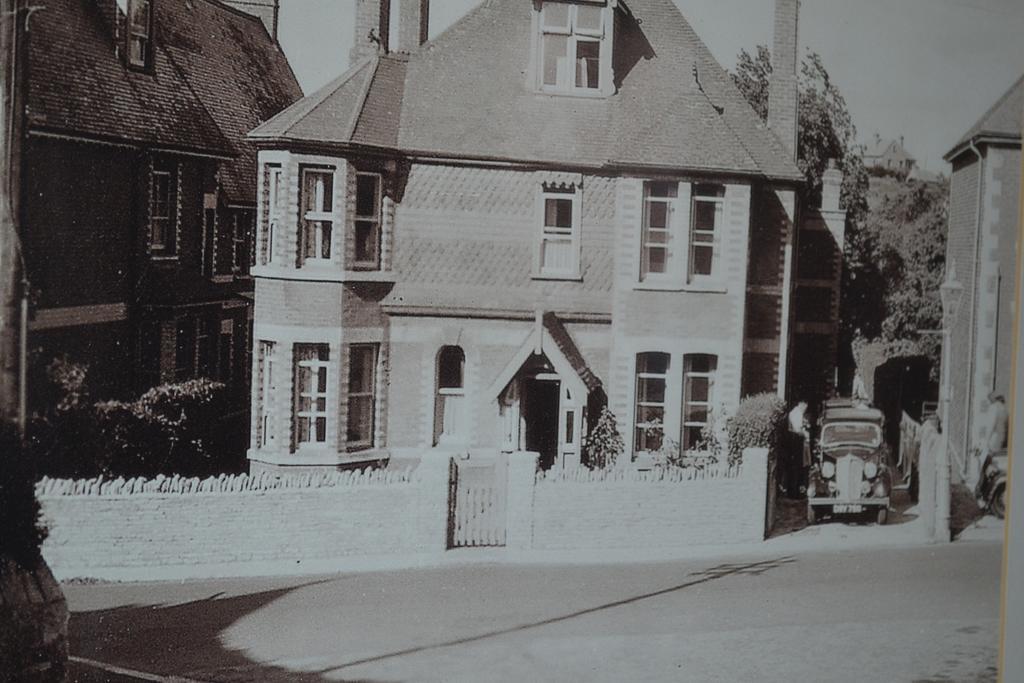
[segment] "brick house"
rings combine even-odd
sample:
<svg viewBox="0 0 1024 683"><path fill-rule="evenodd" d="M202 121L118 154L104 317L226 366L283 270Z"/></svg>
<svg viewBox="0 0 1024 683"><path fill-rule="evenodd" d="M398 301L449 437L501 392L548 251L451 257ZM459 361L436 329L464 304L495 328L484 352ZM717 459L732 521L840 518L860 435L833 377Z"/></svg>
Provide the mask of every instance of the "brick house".
<svg viewBox="0 0 1024 683"><path fill-rule="evenodd" d="M756 391L829 393L834 365L839 272L845 214L838 209L839 172L827 173L822 210L798 205L803 176L794 161L797 119L797 0L776 2L776 63L769 128L764 126L671 0L536 2L486 1L431 42L426 42L427 1L359 0L350 70L253 131L260 164L250 463L254 470L285 466L348 466L430 449L538 450L543 468L580 463L583 438L605 402L616 415L629 458L645 462L666 438L695 450L711 413L734 411L742 396Z"/></svg>
<svg viewBox="0 0 1024 683"><path fill-rule="evenodd" d="M1021 176L1021 131L1024 114L1024 79L1023 75L944 157L952 165L946 262L964 288L962 302L951 325L949 358L956 360L942 371L949 374L950 395L948 425L951 451L958 462L979 443L987 422L987 394L993 390L1008 398L1012 381L1013 331L1016 310L1015 283Z"/></svg>
<svg viewBox="0 0 1024 683"><path fill-rule="evenodd" d="M35 300L28 338L41 366L61 355L86 364L100 396L127 396L162 382L205 376L225 381L236 395L238 409L247 410L252 284L249 271L256 211L256 152L245 133L301 97L299 86L273 35L276 0L243 3L268 16L268 23L216 0L53 0L31 16L24 76L27 106L21 210L27 270Z"/></svg>

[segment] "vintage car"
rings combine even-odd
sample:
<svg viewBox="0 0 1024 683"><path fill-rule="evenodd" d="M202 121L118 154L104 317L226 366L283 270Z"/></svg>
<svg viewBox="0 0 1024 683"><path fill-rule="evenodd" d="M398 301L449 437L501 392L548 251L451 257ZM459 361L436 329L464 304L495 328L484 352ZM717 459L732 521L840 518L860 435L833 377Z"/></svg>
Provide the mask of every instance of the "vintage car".
<svg viewBox="0 0 1024 683"><path fill-rule="evenodd" d="M808 477L808 522L812 524L825 515L869 514L880 524L886 524L893 482L889 462L889 451L884 439L884 416L880 410L847 400L836 399L825 403L822 407L814 459Z"/></svg>

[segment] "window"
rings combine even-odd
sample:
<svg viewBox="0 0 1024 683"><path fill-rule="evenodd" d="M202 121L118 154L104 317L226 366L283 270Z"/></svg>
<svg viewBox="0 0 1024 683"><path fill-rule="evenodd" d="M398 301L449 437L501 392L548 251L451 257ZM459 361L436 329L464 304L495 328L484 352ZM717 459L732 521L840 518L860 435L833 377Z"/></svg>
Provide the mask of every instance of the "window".
<svg viewBox="0 0 1024 683"><path fill-rule="evenodd" d="M307 167L301 169L302 182L301 187L300 253L302 262L330 260L332 255L333 193L334 169Z"/></svg>
<svg viewBox="0 0 1024 683"><path fill-rule="evenodd" d="M539 260L539 274L545 276L563 276L574 277L579 275L579 241L580 227L578 193L573 189L546 189L543 193L543 210L542 229Z"/></svg>
<svg viewBox="0 0 1024 683"><path fill-rule="evenodd" d="M198 366L197 376L209 379L217 379L217 352L219 340L219 320L214 319L204 320L199 319L197 326L197 339L196 343Z"/></svg>
<svg viewBox="0 0 1024 683"><path fill-rule="evenodd" d="M698 184L693 188L689 267L689 277L690 281L697 277L713 275L715 248L722 222L725 189L722 185Z"/></svg>
<svg viewBox="0 0 1024 683"><path fill-rule="evenodd" d="M666 353L642 353L637 355L636 373L635 426L634 452L648 452L660 449L663 439L668 375L671 357Z"/></svg>
<svg viewBox="0 0 1024 683"><path fill-rule="evenodd" d="M232 261L232 274L239 276L249 275L249 258L250 254L249 243L249 225L250 217L249 212L233 211L231 226L232 230L231 235L232 247L231 251Z"/></svg>
<svg viewBox="0 0 1024 683"><path fill-rule="evenodd" d="M374 426L377 350L377 345L351 345L349 349L348 406L347 443L350 449L369 448L373 446L374 438Z"/></svg>
<svg viewBox="0 0 1024 683"><path fill-rule="evenodd" d="M640 281L645 281L652 277L666 276L670 274L673 254L673 222L674 204L678 196L678 182L645 182L644 190Z"/></svg>
<svg viewBox="0 0 1024 683"><path fill-rule="evenodd" d="M150 182L149 245L150 253L157 256L171 256L175 255L177 222L177 170L175 164L154 164Z"/></svg>
<svg viewBox="0 0 1024 683"><path fill-rule="evenodd" d="M354 259L353 268L357 270L376 270L380 268L381 219L382 211L382 178L379 174L367 173L356 173L356 206L354 226Z"/></svg>
<svg viewBox="0 0 1024 683"><path fill-rule="evenodd" d="M717 357L712 355L695 354L684 356L684 362L681 451L686 452L696 450L700 447L703 433L709 424L713 399L714 377L717 367Z"/></svg>
<svg viewBox="0 0 1024 683"><path fill-rule="evenodd" d="M602 63L608 59L609 46L605 44L605 12L603 7L598 5L571 4L544 1L540 16L540 81L542 90L580 93L599 92L602 86Z"/></svg>
<svg viewBox="0 0 1024 683"><path fill-rule="evenodd" d="M147 68L151 61L152 37L152 0L128 0L127 21L127 52L129 64L134 67Z"/></svg>
<svg viewBox="0 0 1024 683"><path fill-rule="evenodd" d="M274 254L274 241L281 219L281 211L283 204L281 195L283 190L282 173L282 167L277 164L267 164L264 170L265 193L266 211L261 226L259 245L259 263L264 266L273 262Z"/></svg>
<svg viewBox="0 0 1024 683"><path fill-rule="evenodd" d="M193 378L195 374L196 352L196 321L192 318L186 317L178 320L176 326L175 351L175 381L181 381Z"/></svg>
<svg viewBox="0 0 1024 683"><path fill-rule="evenodd" d="M325 444L327 439L327 404L329 348L324 344L297 344L295 348L295 441L297 447Z"/></svg>
<svg viewBox="0 0 1024 683"><path fill-rule="evenodd" d="M449 443L464 440L466 435L465 422L465 401L464 378L465 355L462 349L456 346L444 346L438 355L437 366L437 393L435 405L435 444Z"/></svg>
<svg viewBox="0 0 1024 683"><path fill-rule="evenodd" d="M276 378L275 374L276 354L276 346L275 342L259 341L258 370L259 391L257 407L258 413L257 428L258 447L267 447L274 438L273 421L273 408L276 391Z"/></svg>

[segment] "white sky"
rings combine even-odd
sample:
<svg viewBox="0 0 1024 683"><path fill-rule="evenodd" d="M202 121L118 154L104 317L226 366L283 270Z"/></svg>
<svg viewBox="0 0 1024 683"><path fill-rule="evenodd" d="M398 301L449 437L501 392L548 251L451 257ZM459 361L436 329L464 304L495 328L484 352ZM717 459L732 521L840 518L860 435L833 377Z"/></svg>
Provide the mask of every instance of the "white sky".
<svg viewBox="0 0 1024 683"><path fill-rule="evenodd" d="M801 7L800 46L820 53L827 68L846 98L862 141L868 141L876 132L885 137L905 136L907 147L923 166L938 171L948 170L941 157L1024 71L1024 0L803 0ZM282 0L279 38L305 92L311 92L347 68L347 55L353 39L354 0ZM740 50L771 43L772 0L674 0L722 64L731 69ZM431 36L435 35L476 5L480 0L435 0L431 7Z"/></svg>

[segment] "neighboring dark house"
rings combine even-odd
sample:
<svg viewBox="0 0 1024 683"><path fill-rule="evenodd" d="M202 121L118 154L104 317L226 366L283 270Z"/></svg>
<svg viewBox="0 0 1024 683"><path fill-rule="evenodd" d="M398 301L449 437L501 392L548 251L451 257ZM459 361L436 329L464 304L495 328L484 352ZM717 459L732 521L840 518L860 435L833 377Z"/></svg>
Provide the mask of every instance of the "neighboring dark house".
<svg viewBox="0 0 1024 683"><path fill-rule="evenodd" d="M27 112L21 224L33 302L28 342L37 368L60 356L86 364L97 396L128 396L160 383L205 376L226 382L242 411L247 407L253 283L249 276L255 215L256 150L244 134L300 98L300 88L275 38L258 18L215 0L50 0L31 17L26 72ZM276 0L240 3L268 17L267 24L273 31Z"/></svg>
<svg viewBox="0 0 1024 683"><path fill-rule="evenodd" d="M733 413L744 395L765 391L811 399L830 395L836 354L836 317L845 214L838 207L841 173L826 172L822 211L799 202L804 176L795 162L797 127L797 0L776 0L776 31L769 125L765 126L671 0L485 1L432 42L426 42L427 1L358 0L351 70L255 130L261 164L252 425L251 468L345 467L432 449L537 451L543 467L577 467L589 426L607 401L626 442L626 461L649 467L670 439L688 453L703 450L702 432L717 414ZM387 45L396 17L399 41Z"/></svg>

